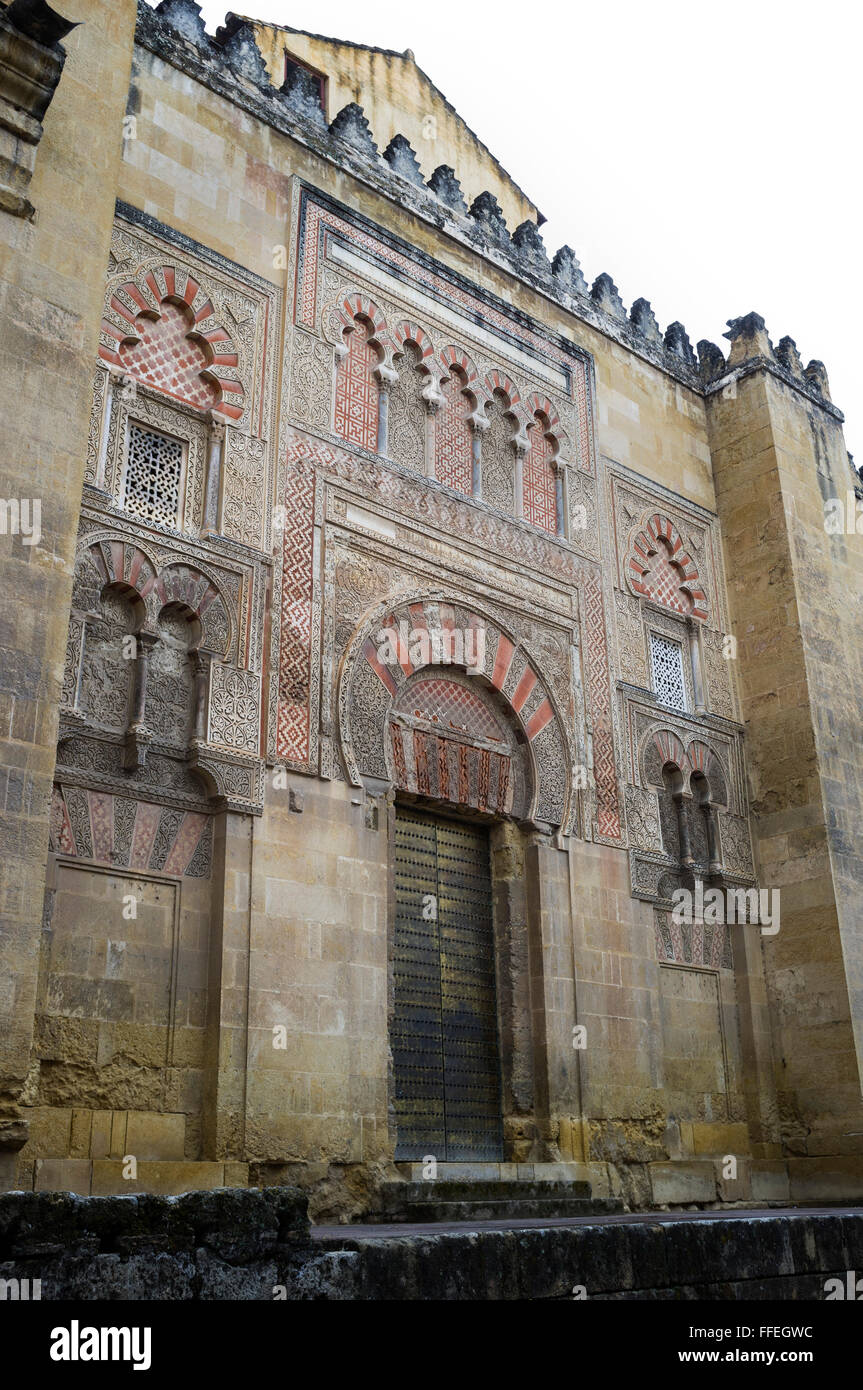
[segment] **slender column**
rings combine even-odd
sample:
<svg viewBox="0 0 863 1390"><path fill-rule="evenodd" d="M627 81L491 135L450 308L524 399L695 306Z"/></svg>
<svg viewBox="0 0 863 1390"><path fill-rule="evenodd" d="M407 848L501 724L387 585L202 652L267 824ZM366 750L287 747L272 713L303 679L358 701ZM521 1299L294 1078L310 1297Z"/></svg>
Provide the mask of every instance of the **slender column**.
<svg viewBox="0 0 863 1390"><path fill-rule="evenodd" d="M149 675L149 659L155 639L148 634L139 634L137 640L137 648L131 729L144 725L145 720L147 691Z"/></svg>
<svg viewBox="0 0 863 1390"><path fill-rule="evenodd" d="M115 388L122 380L122 375L115 369L109 368L106 373L106 377L100 433L99 448L94 486L104 491L106 486L108 444L110 433L110 426Z"/></svg>
<svg viewBox="0 0 863 1390"><path fill-rule="evenodd" d="M113 367L108 370L108 380L106 385L99 453L95 486L107 494L108 454L112 413L118 411L117 430L124 424L124 417L119 414L119 406L132 407L137 399L137 384L135 379ZM116 483L117 491L121 496L117 499L121 501L124 485L124 471L121 467Z"/></svg>
<svg viewBox="0 0 863 1390"><path fill-rule="evenodd" d="M468 417L472 432L472 495L478 499L482 499L482 436L490 428L490 423L479 410Z"/></svg>
<svg viewBox="0 0 863 1390"><path fill-rule="evenodd" d="M226 441L226 428L225 423L211 416L207 479L202 526L202 533L207 534L219 534L219 508L222 472L224 464Z"/></svg>
<svg viewBox="0 0 863 1390"><path fill-rule="evenodd" d="M128 770L134 770L145 765L147 748L151 739L151 733L146 724L146 712L150 654L156 641L156 637L146 633L139 633L137 639L137 648L135 664L131 717L125 737L124 767Z"/></svg>
<svg viewBox="0 0 863 1390"><path fill-rule="evenodd" d="M388 366L384 363L380 363L372 370L379 384L378 407L378 425L377 454L388 457L388 432L389 392L391 388L398 380L398 372L393 368Z"/></svg>
<svg viewBox="0 0 863 1390"><path fill-rule="evenodd" d="M348 354L347 341L343 338L339 343L333 345L334 359L333 389L331 393L330 412L330 427L331 433L336 434L336 403L338 398L342 375Z"/></svg>
<svg viewBox="0 0 863 1390"><path fill-rule="evenodd" d="M487 402L482 398L478 398L476 407L466 419L472 431L472 495L478 499L482 499L482 436L490 427L490 422L484 413Z"/></svg>
<svg viewBox="0 0 863 1390"><path fill-rule="evenodd" d="M718 874L722 872L722 864L720 855L717 828L717 815L716 808L708 803L702 807L706 820L708 848L709 870L710 874Z"/></svg>
<svg viewBox="0 0 863 1390"><path fill-rule="evenodd" d="M690 869L694 866L689 819L689 812L690 798L677 794L674 799L677 807L681 858L681 867Z"/></svg>
<svg viewBox="0 0 863 1390"><path fill-rule="evenodd" d="M196 650L192 655L194 675L194 697L193 742L204 743L207 737L207 709L211 660L209 654Z"/></svg>
<svg viewBox="0 0 863 1390"><path fill-rule="evenodd" d="M565 505L566 500L565 469L563 463L555 463L556 524L556 534L561 537L566 537L568 533Z"/></svg>
<svg viewBox="0 0 863 1390"><path fill-rule="evenodd" d="M515 441L515 514L517 519L523 519L524 515L524 460L529 449L518 436Z"/></svg>
<svg viewBox="0 0 863 1390"><path fill-rule="evenodd" d="M472 495L477 498L481 499L482 494L481 487L481 436L475 432L472 436Z"/></svg>
<svg viewBox="0 0 863 1390"><path fill-rule="evenodd" d="M440 406L440 402L433 398L424 398L426 407L425 464L425 475L433 479L436 475L436 424L437 416Z"/></svg>
<svg viewBox="0 0 863 1390"><path fill-rule="evenodd" d="M388 421L389 389L381 381L378 397L378 421L377 452L385 457L388 453Z"/></svg>
<svg viewBox="0 0 863 1390"><path fill-rule="evenodd" d="M436 419L438 412L444 401L438 379L430 372L421 394L426 407L425 464L425 475L431 478L436 477Z"/></svg>
<svg viewBox="0 0 863 1390"><path fill-rule="evenodd" d="M703 714L707 712L704 689L700 626L695 620L690 619L688 625L688 636L696 714Z"/></svg>

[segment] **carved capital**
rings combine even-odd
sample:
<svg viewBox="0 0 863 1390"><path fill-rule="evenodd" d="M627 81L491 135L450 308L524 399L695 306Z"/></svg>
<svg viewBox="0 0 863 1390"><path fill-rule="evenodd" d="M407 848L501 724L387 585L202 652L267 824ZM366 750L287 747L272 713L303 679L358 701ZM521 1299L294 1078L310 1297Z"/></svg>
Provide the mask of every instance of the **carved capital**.
<svg viewBox="0 0 863 1390"><path fill-rule="evenodd" d="M114 366L108 368L112 392L124 403L129 404L134 403L137 398L137 380Z"/></svg>
<svg viewBox="0 0 863 1390"><path fill-rule="evenodd" d="M153 738L152 731L143 723L132 723L126 732L123 745L123 768L128 771L134 771L145 767L147 753Z"/></svg>
<svg viewBox="0 0 863 1390"><path fill-rule="evenodd" d="M491 423L485 415L481 406L467 417L468 422L475 434L480 435L488 431Z"/></svg>
<svg viewBox="0 0 863 1390"><path fill-rule="evenodd" d="M397 370L383 361L373 368L373 374L376 378L382 391L389 391L391 387L397 383L399 378Z"/></svg>
<svg viewBox="0 0 863 1390"><path fill-rule="evenodd" d="M428 413L435 414L444 403L444 398L439 388L437 380L433 377L429 377L421 393L422 398L425 402Z"/></svg>

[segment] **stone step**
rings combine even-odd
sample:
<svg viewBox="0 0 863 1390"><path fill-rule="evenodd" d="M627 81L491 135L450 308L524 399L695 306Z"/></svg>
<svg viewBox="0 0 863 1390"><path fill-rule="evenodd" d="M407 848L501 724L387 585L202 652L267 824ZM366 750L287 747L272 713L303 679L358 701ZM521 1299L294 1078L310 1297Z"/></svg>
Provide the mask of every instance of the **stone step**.
<svg viewBox="0 0 863 1390"><path fill-rule="evenodd" d="M410 1202L500 1199L516 1200L533 1198L539 1196L546 1198L591 1198L591 1187L588 1181L538 1181L522 1180L500 1181L464 1179L440 1179L402 1182L396 1181L382 1183L378 1192L384 1202L391 1199L399 1203Z"/></svg>
<svg viewBox="0 0 863 1390"><path fill-rule="evenodd" d="M374 1208L364 1219L372 1223L410 1223L476 1221L503 1219L599 1215L622 1210L620 1201L592 1199L590 1184L584 1181L473 1180L464 1178L459 1180L396 1181L386 1182L379 1188Z"/></svg>
<svg viewBox="0 0 863 1390"><path fill-rule="evenodd" d="M559 1181L570 1182L585 1179L588 1173L584 1164L572 1162L544 1162L438 1161L435 1170L435 1180L506 1181ZM409 1181L430 1181L428 1170L428 1161L397 1160L395 1167L400 1176Z"/></svg>
<svg viewBox="0 0 863 1390"><path fill-rule="evenodd" d="M523 1220L529 1218L545 1218L551 1220L567 1217L607 1215L622 1210L621 1204L610 1200L584 1198L554 1199L536 1197L516 1199L407 1203L403 1206L367 1214L363 1220L370 1224L411 1224L477 1222L501 1220Z"/></svg>

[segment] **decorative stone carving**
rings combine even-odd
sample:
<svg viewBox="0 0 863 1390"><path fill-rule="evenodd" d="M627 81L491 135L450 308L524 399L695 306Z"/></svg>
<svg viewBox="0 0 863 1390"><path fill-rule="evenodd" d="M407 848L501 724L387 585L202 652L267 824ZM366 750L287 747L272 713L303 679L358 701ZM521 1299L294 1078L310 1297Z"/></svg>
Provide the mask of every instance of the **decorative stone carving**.
<svg viewBox="0 0 863 1390"><path fill-rule="evenodd" d="M652 793L632 786L626 786L626 815L630 844L636 847L653 851L663 851L663 838L660 821L660 814L656 796Z"/></svg>
<svg viewBox="0 0 863 1390"><path fill-rule="evenodd" d="M180 496L179 513L175 520L160 522L170 529L196 534L202 522L204 475L209 441L207 424L187 412L165 403L141 389L132 396L122 391L112 391L107 447L105 487L113 496L117 507L124 510L127 486L129 428L135 427L146 432L152 431L180 441L183 459L178 485ZM162 518L152 516L149 521L158 525Z"/></svg>
<svg viewBox="0 0 863 1390"><path fill-rule="evenodd" d="M744 817L725 814L719 816L719 827L722 861L724 869L729 873L749 877L754 874L754 863L748 819Z"/></svg>
<svg viewBox="0 0 863 1390"><path fill-rule="evenodd" d="M477 230L485 241L501 249L510 249L511 241L504 217L498 202L492 193L486 190L476 197L470 207L470 215L474 220Z"/></svg>
<svg viewBox="0 0 863 1390"><path fill-rule="evenodd" d="M354 147L357 151L370 160L377 160L378 150L371 133L370 127L362 107L355 102L351 102L339 112L329 126L330 132Z"/></svg>
<svg viewBox="0 0 863 1390"><path fill-rule="evenodd" d="M582 471L569 468L567 472L567 488L570 514L569 523L569 541L575 548L592 557L599 556L599 530L597 509L596 486L594 479Z"/></svg>
<svg viewBox="0 0 863 1390"><path fill-rule="evenodd" d="M728 719L737 718L732 688L730 662L724 654L724 634L713 630L706 630L703 635L703 647L707 681L707 691L708 707L711 712Z"/></svg>
<svg viewBox="0 0 863 1390"><path fill-rule="evenodd" d="M616 590L615 603L617 621L619 670L624 681L633 685L649 689L650 682L645 645L645 627L639 602L628 594Z"/></svg>
<svg viewBox="0 0 863 1390"><path fill-rule="evenodd" d="M648 518L642 529L631 539L626 562L626 577L633 592L673 611L700 619L707 619L707 600L695 561L685 549L678 528L670 518L659 512Z"/></svg>
<svg viewBox="0 0 863 1390"><path fill-rule="evenodd" d="M260 738L260 676L256 673L229 667L215 662L211 668L208 742L245 753L257 754Z"/></svg>
<svg viewBox="0 0 863 1390"><path fill-rule="evenodd" d="M515 473L516 459L513 441L514 431L511 411L499 392L495 394L486 411L489 427L482 439L481 466L481 487L483 500L492 506L511 515L515 513Z"/></svg>
<svg viewBox="0 0 863 1390"><path fill-rule="evenodd" d="M729 927L725 924L697 923L676 923L668 911L656 908L654 912L654 920L657 957L661 961L715 970L733 968L733 962Z"/></svg>
<svg viewBox="0 0 863 1390"><path fill-rule="evenodd" d="M425 375L419 365L419 351L413 344L405 343L398 364L398 378L389 391L388 422L388 454L393 461L421 473L425 471L426 451L427 408L423 393Z"/></svg>
<svg viewBox="0 0 863 1390"><path fill-rule="evenodd" d="M90 859L110 865L155 871L177 876L209 877L212 853L211 818L198 812L185 812L146 801L63 785L55 786L52 811L50 849L59 854Z"/></svg>
<svg viewBox="0 0 863 1390"><path fill-rule="evenodd" d="M183 614L166 609L159 616L160 637L153 648L149 663L148 694L146 705L146 719L154 740L184 753L188 744L191 726L193 697L193 675L189 656L190 624Z"/></svg>
<svg viewBox="0 0 863 1390"><path fill-rule="evenodd" d="M123 370L122 344L140 342L143 325L156 320L162 333L168 320L184 313L177 303L188 306L183 333L205 353L202 365L175 394L198 405L201 390L209 384L217 391L216 410L227 420L262 439L271 437L275 387L275 363L278 290L249 271L240 272L202 246L190 254L187 243L180 248L142 214L135 212L135 226L125 216L118 217L113 235L100 346L102 360ZM133 368L148 379L145 358ZM141 318L141 303L147 304L148 319Z"/></svg>
<svg viewBox="0 0 863 1390"><path fill-rule="evenodd" d="M134 639L130 636L136 630L137 620L130 603L117 591L107 590L101 600L101 619L88 619L83 637L83 651L77 709L95 728L125 731L129 714L131 674L134 670ZM80 639L80 627L70 630L70 643Z"/></svg>
<svg viewBox="0 0 863 1390"><path fill-rule="evenodd" d="M221 751L215 747L193 745L190 757L191 766L204 778L211 799L221 803L228 809L250 814L261 814L263 807L264 777L264 763L260 758L242 754L239 750Z"/></svg>
<svg viewBox="0 0 863 1390"><path fill-rule="evenodd" d="M312 73L286 58L286 77L279 91L290 109L321 127L325 127L326 123L322 102L320 80Z"/></svg>
<svg viewBox="0 0 863 1390"><path fill-rule="evenodd" d="M267 443L229 428L226 432L226 459L223 478L222 533L235 541L257 548L261 547L266 524L266 509L268 488Z"/></svg>
<svg viewBox="0 0 863 1390"><path fill-rule="evenodd" d="M552 271L555 283L560 292L570 295L587 294L587 285L574 251L567 244L558 249L552 261Z"/></svg>
<svg viewBox="0 0 863 1390"><path fill-rule="evenodd" d="M403 135L396 134L383 152L383 157L397 175L420 187L424 187L424 182L417 156L410 143Z"/></svg>
<svg viewBox="0 0 863 1390"><path fill-rule="evenodd" d="M457 212L465 215L468 211L459 180L456 178L454 170L449 166L441 165L434 170L428 182L429 189L445 204Z"/></svg>
<svg viewBox="0 0 863 1390"><path fill-rule="evenodd" d="M297 328L293 335L293 352L291 364L291 386L288 407L292 417L318 431L329 431L331 419L334 366L333 349L329 344Z"/></svg>

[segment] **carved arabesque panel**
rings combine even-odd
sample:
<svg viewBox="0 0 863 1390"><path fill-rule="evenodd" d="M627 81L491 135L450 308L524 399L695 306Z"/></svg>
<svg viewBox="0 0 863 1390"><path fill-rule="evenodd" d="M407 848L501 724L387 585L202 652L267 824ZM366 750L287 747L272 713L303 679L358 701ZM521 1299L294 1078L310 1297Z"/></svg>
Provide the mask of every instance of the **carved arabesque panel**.
<svg viewBox="0 0 863 1390"><path fill-rule="evenodd" d="M645 628L639 600L617 589L615 590L615 603L617 622L619 669L622 679L628 683L643 688L649 688L650 682L645 647Z"/></svg>
<svg viewBox="0 0 863 1390"><path fill-rule="evenodd" d="M209 725L208 741L218 746L251 754L258 753L260 739L260 674L226 666L221 663L213 663L210 682Z"/></svg>
<svg viewBox="0 0 863 1390"><path fill-rule="evenodd" d="M424 472L427 410L422 394L425 378L418 365L419 353L412 343L406 343L397 364L398 380L389 387L388 420L388 455L394 462L418 472Z"/></svg>
<svg viewBox="0 0 863 1390"><path fill-rule="evenodd" d="M725 637L723 633L713 630L706 630L703 634L703 645L708 707L711 712L732 720L737 717L735 705L731 673L731 664L726 654Z"/></svg>
<svg viewBox="0 0 863 1390"><path fill-rule="evenodd" d="M569 522L569 537L571 544L581 551L593 557L599 554L599 530L597 510L596 484L593 477L571 466L567 471L567 489L570 515Z"/></svg>
<svg viewBox="0 0 863 1390"><path fill-rule="evenodd" d="M502 396L496 392L486 412L490 425L481 438L481 488L483 501L513 516L515 509L515 450L512 441L514 433L513 423Z"/></svg>
<svg viewBox="0 0 863 1390"><path fill-rule="evenodd" d="M185 753L191 730L194 682L189 652L189 624L184 616L168 609L162 612L159 619L160 636L150 655L146 720L155 740Z"/></svg>
<svg viewBox="0 0 863 1390"><path fill-rule="evenodd" d="M660 810L656 795L652 792L629 785L626 788L626 813L630 844L641 849L653 851L662 851L664 838L661 826Z"/></svg>
<svg viewBox="0 0 863 1390"><path fill-rule="evenodd" d="M226 431L223 479L222 532L231 539L259 549L266 529L268 493L268 450L266 442L243 434L228 426Z"/></svg>
<svg viewBox="0 0 863 1390"><path fill-rule="evenodd" d="M317 431L326 432L330 430L332 414L332 398L334 383L334 353L331 345L298 328L293 330L290 388L288 407L290 417Z"/></svg>
<svg viewBox="0 0 863 1390"><path fill-rule="evenodd" d="M723 865L728 872L750 877L754 872L754 864L748 819L728 814L721 814L719 818L719 827L721 850Z"/></svg>
<svg viewBox="0 0 863 1390"><path fill-rule="evenodd" d="M108 370L100 365L95 370L93 382L93 401L88 438L84 477L84 483L97 484L100 451L102 446L102 433L104 420L105 398L108 387Z"/></svg>
<svg viewBox="0 0 863 1390"><path fill-rule="evenodd" d="M107 590L100 599L101 619L92 617L87 619L84 632L78 709L97 729L125 731L128 716L135 643L129 636L135 631L136 621L129 602L117 591Z"/></svg>

